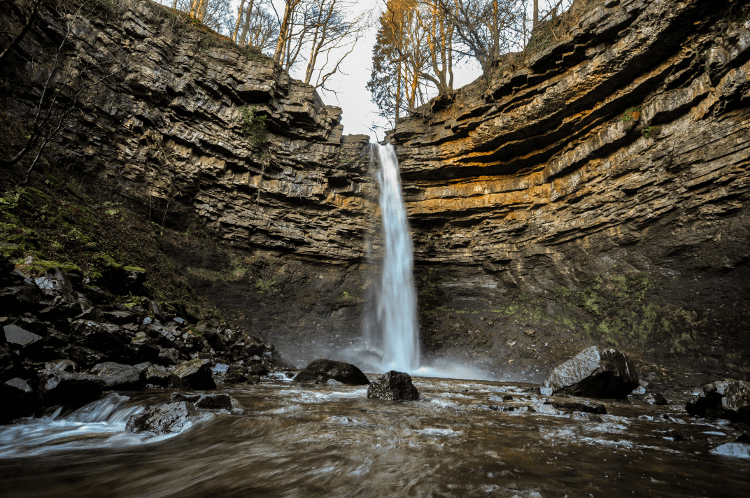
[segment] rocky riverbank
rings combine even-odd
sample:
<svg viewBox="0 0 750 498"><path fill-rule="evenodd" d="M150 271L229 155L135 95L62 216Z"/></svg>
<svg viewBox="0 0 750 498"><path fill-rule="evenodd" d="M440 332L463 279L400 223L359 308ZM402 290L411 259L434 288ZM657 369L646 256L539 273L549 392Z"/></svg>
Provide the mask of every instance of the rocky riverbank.
<svg viewBox="0 0 750 498"><path fill-rule="evenodd" d="M0 423L6 423L19 417L47 414L77 408L99 398L103 391L131 390L172 387L187 390L211 390L222 384L255 382L275 368L275 347L242 330L216 321L193 322L172 313L165 313L154 300L143 297L138 305L125 305L101 298L104 291L75 274L67 274L55 268L34 280L14 269L14 265L4 258L0 258L0 323L4 334L0 338L0 385L3 408L0 414ZM132 295L141 295L144 271L126 270L122 279L107 282L112 286L125 289Z"/></svg>
<svg viewBox="0 0 750 498"><path fill-rule="evenodd" d="M589 346L618 347L645 371L664 379L699 373L709 380L750 376L750 275L748 205L748 10L741 2L588 1L579 0L571 11L538 28L547 44L532 51L504 56L486 77L401 119L389 139L397 149L414 244L422 347L428 366L454 359L498 378L542 381L556 364ZM313 89L294 80L265 56L243 50L146 0L123 0L85 17L60 7L75 2L46 2L39 14L42 24L28 33L0 78L1 129L6 150L17 150L24 140L20 127L45 83L26 61L48 64L67 27L72 31L60 63L88 82L118 72L86 93L38 167L40 185L52 173L99 202L118 202L150 222L149 231L186 285L176 302L188 295L188 285L246 331L274 344L299 368L315 357L354 360L378 353L362 334L364 320L376 331L379 326L372 301L379 246L366 136L342 136L341 109L325 105ZM17 32L26 14L21 1L13 1L2 19L2 31ZM31 251L14 240L6 256L23 260ZM247 120L265 125L263 136L246 133ZM53 260L51 245L34 249L39 259ZM3 238L23 236L3 225ZM3 188L12 194L13 182L2 177Z"/></svg>

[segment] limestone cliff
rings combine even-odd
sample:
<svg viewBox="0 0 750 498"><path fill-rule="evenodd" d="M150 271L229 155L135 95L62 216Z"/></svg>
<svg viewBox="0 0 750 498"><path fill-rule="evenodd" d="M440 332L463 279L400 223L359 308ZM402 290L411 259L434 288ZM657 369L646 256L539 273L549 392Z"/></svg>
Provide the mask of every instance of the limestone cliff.
<svg viewBox="0 0 750 498"><path fill-rule="evenodd" d="M494 337L488 321L518 330L495 348L504 355L513 341L540 353L571 333L596 341L620 343L648 351L646 344L657 335L666 342L651 352L658 356L688 354L691 348L702 350L703 362L719 369L726 362L748 371L747 333L750 328L750 212L748 205L750 190L750 16L747 7L733 2L624 0L600 2L579 2L561 18L538 28L537 35L563 22L570 28L559 40L534 54L511 54L500 60L491 74L400 121L389 138L396 146L402 170L407 207L414 232L415 258L427 283L422 292L441 298L423 313L424 336L437 347L460 338L443 323L444 308L484 313L483 321L465 322L467 344Z"/></svg>
<svg viewBox="0 0 750 498"><path fill-rule="evenodd" d="M542 378L547 363L570 354L586 343L616 344L640 358L660 363L684 361L707 371L747 375L750 320L748 169L750 161L750 25L747 7L739 2L631 0L581 1L569 12L537 29L551 43L534 52L505 55L487 76L401 120L388 138L397 147L414 242L420 297L421 334L429 358L452 354L497 374L520 371L530 378ZM365 242L372 225L365 136L342 137L341 109L324 105L312 88L294 80L264 56L243 50L147 0L121 0L105 15L76 16L53 7L69 3L49 0L0 82L2 108L13 118L28 118L39 96L44 74L69 26L72 34L61 52L62 66L92 85L56 140L52 162L75 177L90 193L127 203L157 223L162 245L195 288L253 332L277 344L281 353L300 363L315 356L345 357L344 349L361 345L361 320L371 292ZM2 15L3 30L16 32L25 13L18 0ZM256 132L264 123L268 142Z"/></svg>

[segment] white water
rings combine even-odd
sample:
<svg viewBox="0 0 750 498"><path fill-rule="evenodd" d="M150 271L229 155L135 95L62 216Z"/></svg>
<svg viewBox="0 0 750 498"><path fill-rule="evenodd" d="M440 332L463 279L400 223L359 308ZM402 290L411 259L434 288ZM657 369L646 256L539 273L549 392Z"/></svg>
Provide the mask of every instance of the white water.
<svg viewBox="0 0 750 498"><path fill-rule="evenodd" d="M380 167L376 177L380 186L379 202L381 211L384 249L381 267L381 280L377 300L377 314L382 332L381 352L383 360L380 366L384 370L395 370L411 373L419 370L419 339L416 309L416 293L413 278L413 251L401 189L397 157L393 148L390 144L384 146L373 144L371 150L371 161L374 161L376 152Z"/></svg>

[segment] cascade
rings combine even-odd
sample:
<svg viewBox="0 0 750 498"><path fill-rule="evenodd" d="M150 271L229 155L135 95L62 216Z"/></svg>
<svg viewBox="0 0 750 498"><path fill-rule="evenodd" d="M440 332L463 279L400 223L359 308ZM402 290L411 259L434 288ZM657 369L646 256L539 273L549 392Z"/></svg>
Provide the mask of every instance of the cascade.
<svg viewBox="0 0 750 498"><path fill-rule="evenodd" d="M383 251L376 307L381 333L381 350L383 359L381 367L385 370L397 370L405 372L415 372L419 367L419 339L416 309L416 294L413 277L413 249L402 195L397 156L391 145L371 144L371 168L375 173L380 188L379 205L381 210ZM377 157L379 169L374 163Z"/></svg>

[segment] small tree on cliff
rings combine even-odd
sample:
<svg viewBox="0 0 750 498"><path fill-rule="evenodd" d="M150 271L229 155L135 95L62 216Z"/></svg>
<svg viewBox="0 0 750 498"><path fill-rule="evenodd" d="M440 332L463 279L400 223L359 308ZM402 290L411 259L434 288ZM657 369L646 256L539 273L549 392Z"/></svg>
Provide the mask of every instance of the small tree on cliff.
<svg viewBox="0 0 750 498"><path fill-rule="evenodd" d="M72 37L76 23L84 18L82 13L93 14L89 9L94 3L83 1L73 12L57 11L56 15L64 24L62 40L55 46L49 48L47 56L41 58L31 65L31 74L24 75L26 80L42 81L41 88L34 99L28 103L25 128L23 135L27 141L16 151L0 155L0 166L10 168L20 162L31 153L33 157L26 168L23 184L27 183L32 172L47 146L54 141L73 113L82 112L82 101L88 93L100 85L106 80L122 71L130 65L131 61L100 60L93 58L78 58L73 61L65 60L64 52L68 46L76 44ZM35 4L31 17L22 30L24 35L33 29L38 4ZM11 46L15 49L22 43L18 36Z"/></svg>

